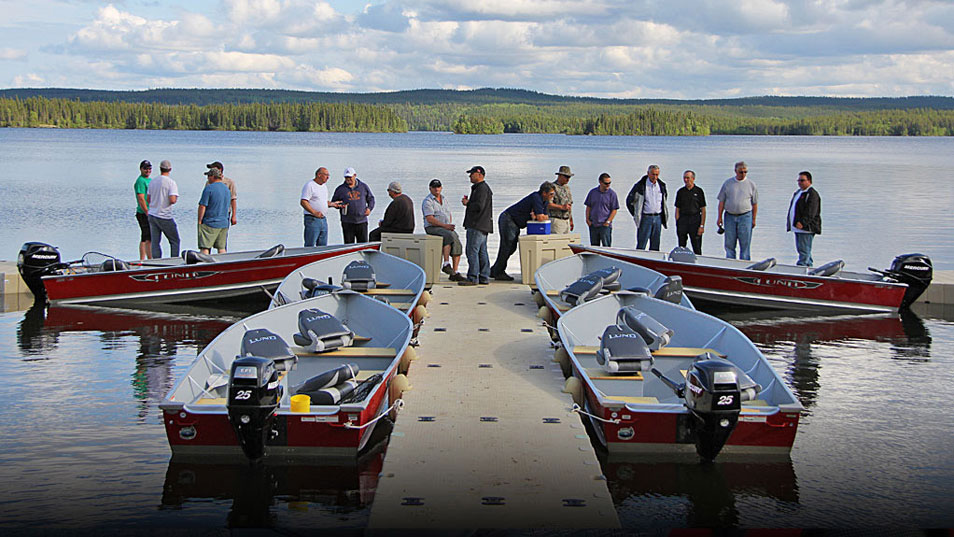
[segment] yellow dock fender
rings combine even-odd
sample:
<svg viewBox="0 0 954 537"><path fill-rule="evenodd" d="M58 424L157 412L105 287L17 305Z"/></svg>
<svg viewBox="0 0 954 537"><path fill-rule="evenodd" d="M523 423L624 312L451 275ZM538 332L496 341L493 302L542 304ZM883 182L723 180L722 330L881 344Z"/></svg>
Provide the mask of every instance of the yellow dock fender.
<svg viewBox="0 0 954 537"><path fill-rule="evenodd" d="M398 374L406 375L409 369L411 362L417 359L416 350L412 347L408 346L405 351L402 355L399 362L398 369Z"/></svg>
<svg viewBox="0 0 954 537"><path fill-rule="evenodd" d="M537 289L532 292L532 297L537 306L542 306L545 304L545 300L541 292Z"/></svg>
<svg viewBox="0 0 954 537"><path fill-rule="evenodd" d="M424 290L421 295L418 301L418 305L426 307L431 300L431 296L430 291Z"/></svg>
<svg viewBox="0 0 954 537"><path fill-rule="evenodd" d="M573 401L578 405L583 406L584 402L583 395L583 386L579 379L572 376L566 379L564 387L562 391L565 393L571 394Z"/></svg>
<svg viewBox="0 0 954 537"><path fill-rule="evenodd" d="M397 374L392 380L389 387L389 400L393 403L399 399L403 399L403 394L411 388L406 375L402 374ZM390 419L395 420L397 416L397 408L391 410L389 415Z"/></svg>

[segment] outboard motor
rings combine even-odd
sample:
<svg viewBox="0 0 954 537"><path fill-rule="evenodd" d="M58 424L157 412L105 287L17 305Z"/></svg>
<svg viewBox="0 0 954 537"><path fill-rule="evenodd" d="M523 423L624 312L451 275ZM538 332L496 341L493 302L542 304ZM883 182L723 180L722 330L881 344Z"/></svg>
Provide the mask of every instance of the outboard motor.
<svg viewBox="0 0 954 537"><path fill-rule="evenodd" d="M279 371L290 371L298 361L297 357L282 337L266 329L254 329L245 331L242 339L240 351L241 356L255 356L270 359L274 361Z"/></svg>
<svg viewBox="0 0 954 537"><path fill-rule="evenodd" d="M640 335L651 350L655 351L668 344L674 334L673 330L666 327L649 315L641 311L634 306L627 306L620 309L617 315L616 325L622 329L627 329Z"/></svg>
<svg viewBox="0 0 954 537"><path fill-rule="evenodd" d="M311 278L304 278L302 281L302 288L301 295L302 299L306 299L332 293L344 289L341 287L330 283L331 279L329 277L329 283L326 284L318 280Z"/></svg>
<svg viewBox="0 0 954 537"><path fill-rule="evenodd" d="M306 309L299 312L298 325L300 331L292 336L297 345L308 348L312 352L324 352L334 350L335 348L349 346L353 343L354 333L337 318L318 309Z"/></svg>
<svg viewBox="0 0 954 537"><path fill-rule="evenodd" d="M581 304L599 295L602 289L603 283L602 279L597 276L587 275L572 283L560 292L560 298L569 305L574 306Z"/></svg>
<svg viewBox="0 0 954 537"><path fill-rule="evenodd" d="M908 285L899 309L905 309L915 302L931 283L933 276L933 265L931 260L927 255L916 253L899 255L894 259L889 269L883 272L877 271Z"/></svg>
<svg viewBox="0 0 954 537"><path fill-rule="evenodd" d="M605 329L601 339L600 347L596 353L597 362L609 373L626 373L646 371L650 369L653 363L653 358L649 347L642 336L628 328L624 328L614 325L610 325Z"/></svg>
<svg viewBox="0 0 954 537"><path fill-rule="evenodd" d="M337 404L344 398L350 395L359 384L354 378L360 370L358 364L345 364L319 374L292 388L292 393L309 395L313 404L320 405L332 405Z"/></svg>
<svg viewBox="0 0 954 537"><path fill-rule="evenodd" d="M682 277L677 275L667 276L663 284L663 285L658 288L653 296L657 299L672 302L670 303L681 304L683 296L683 288Z"/></svg>
<svg viewBox="0 0 954 537"><path fill-rule="evenodd" d="M363 260L356 260L351 262L345 267L342 278L342 283L343 287L352 289L358 291L364 291L376 288L375 274L372 266Z"/></svg>
<svg viewBox="0 0 954 537"><path fill-rule="evenodd" d="M23 244L18 255L17 267L21 277L30 289L34 296L42 300L46 300L46 292L41 277L47 275L51 275L64 266L59 251L54 247L45 243L35 242L28 242Z"/></svg>
<svg viewBox="0 0 954 537"><path fill-rule="evenodd" d="M229 381L227 407L230 422L239 440L242 450L251 461L259 460L265 453L265 445L271 430L271 426L282 395L278 372L272 360L253 356L235 358L232 364Z"/></svg>
<svg viewBox="0 0 954 537"><path fill-rule="evenodd" d="M686 379L685 403L691 414L690 426L695 442L697 453L706 461L712 461L721 450L737 424L742 402L754 399L761 390L760 386L729 361L707 355L707 359L694 362L687 372Z"/></svg>

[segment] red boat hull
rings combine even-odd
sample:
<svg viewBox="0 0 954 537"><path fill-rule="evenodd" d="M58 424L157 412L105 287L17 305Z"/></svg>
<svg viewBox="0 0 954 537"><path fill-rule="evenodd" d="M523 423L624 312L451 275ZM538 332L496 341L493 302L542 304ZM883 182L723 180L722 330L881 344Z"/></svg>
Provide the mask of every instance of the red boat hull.
<svg viewBox="0 0 954 537"><path fill-rule="evenodd" d="M880 312L897 311L908 286L897 283L785 274L743 269L737 269L645 258L616 249L612 250L575 245L570 245L573 253L590 252L643 266L668 276L675 275L682 277L684 288L691 298L731 304L774 309L794 309L827 310L842 312Z"/></svg>
<svg viewBox="0 0 954 537"><path fill-rule="evenodd" d="M319 260L365 249L379 249L380 243L367 243L358 245L329 249L308 249L303 253L265 258L252 258L240 260L109 272L95 272L43 277L48 299L53 304L85 303L90 304L137 304L189 302L224 298L261 293L263 288L273 290L289 273L302 266Z"/></svg>

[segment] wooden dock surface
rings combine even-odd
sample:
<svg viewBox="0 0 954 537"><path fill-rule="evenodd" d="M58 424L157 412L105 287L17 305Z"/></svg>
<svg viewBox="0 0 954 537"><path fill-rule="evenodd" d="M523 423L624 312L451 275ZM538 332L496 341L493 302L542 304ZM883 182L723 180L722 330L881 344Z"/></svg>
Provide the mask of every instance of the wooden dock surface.
<svg viewBox="0 0 954 537"><path fill-rule="evenodd" d="M411 389L404 394L405 407L395 424L370 516L369 528L616 528L620 525L601 468L579 415L571 412L572 397L561 392L564 382L559 366L553 362L548 336L535 315L537 308L526 285L495 283L489 286L465 287L434 285L429 317L420 332L419 359L412 364L409 376Z"/></svg>

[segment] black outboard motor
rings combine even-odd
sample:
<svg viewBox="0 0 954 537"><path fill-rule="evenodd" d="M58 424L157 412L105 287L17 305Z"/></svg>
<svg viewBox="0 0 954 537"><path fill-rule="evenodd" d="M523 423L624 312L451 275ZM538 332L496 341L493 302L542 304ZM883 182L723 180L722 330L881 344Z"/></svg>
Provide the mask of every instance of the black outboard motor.
<svg viewBox="0 0 954 537"><path fill-rule="evenodd" d="M742 402L754 399L761 390L760 386L729 361L707 355L707 359L694 362L686 374L687 383L684 395L685 403L691 414L690 426L698 455L706 461L712 461L721 450L737 424Z"/></svg>
<svg viewBox="0 0 954 537"><path fill-rule="evenodd" d="M46 292L42 280L42 276L54 274L56 270L64 267L60 254L56 248L48 244L37 242L28 242L23 244L18 255L17 267L22 278L36 298L46 300Z"/></svg>
<svg viewBox="0 0 954 537"><path fill-rule="evenodd" d="M896 256L888 271L875 271L904 283L908 286L899 308L900 311L909 308L929 286L933 277L933 265L931 260L927 255L915 253Z"/></svg>
<svg viewBox="0 0 954 537"><path fill-rule="evenodd" d="M231 367L228 391L227 408L230 422L239 440L242 450L250 460L255 461L264 456L266 443L282 393L277 370L273 360L251 356L234 359Z"/></svg>

